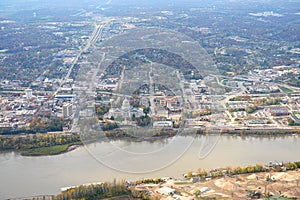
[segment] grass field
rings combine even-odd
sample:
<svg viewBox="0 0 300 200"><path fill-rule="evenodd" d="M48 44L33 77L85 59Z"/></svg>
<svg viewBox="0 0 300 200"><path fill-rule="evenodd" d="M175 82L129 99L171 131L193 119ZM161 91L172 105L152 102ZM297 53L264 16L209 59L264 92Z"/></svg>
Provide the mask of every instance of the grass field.
<svg viewBox="0 0 300 200"><path fill-rule="evenodd" d="M294 91L292 90L282 86L280 86L280 89L285 93L292 93Z"/></svg>
<svg viewBox="0 0 300 200"><path fill-rule="evenodd" d="M180 181L178 182L174 182L175 185L180 185L193 184L190 182L184 181Z"/></svg>

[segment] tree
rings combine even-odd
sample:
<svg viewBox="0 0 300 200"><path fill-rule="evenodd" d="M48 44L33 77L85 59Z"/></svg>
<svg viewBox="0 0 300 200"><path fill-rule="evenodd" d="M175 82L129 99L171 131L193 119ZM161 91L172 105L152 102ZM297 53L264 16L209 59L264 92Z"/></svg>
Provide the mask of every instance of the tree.
<svg viewBox="0 0 300 200"><path fill-rule="evenodd" d="M250 164L247 168L246 166L247 173L253 173L255 170L256 169L252 166Z"/></svg>
<svg viewBox="0 0 300 200"><path fill-rule="evenodd" d="M131 119L133 120L131 121L135 121L136 120L136 116L137 115L133 114Z"/></svg>
<svg viewBox="0 0 300 200"><path fill-rule="evenodd" d="M113 130L114 129L118 128L118 127L117 123L111 123L109 122L107 123L102 126L102 130L105 131Z"/></svg>
<svg viewBox="0 0 300 200"><path fill-rule="evenodd" d="M237 166L234 170L235 175L236 174L240 174L242 172L242 168L239 166Z"/></svg>
<svg viewBox="0 0 300 200"><path fill-rule="evenodd" d="M197 199L200 195L201 197L201 191L198 189L197 188L194 192L194 194L196 197Z"/></svg>
<svg viewBox="0 0 300 200"><path fill-rule="evenodd" d="M285 164L285 165L288 170L293 170L297 169L297 165L298 164L289 162Z"/></svg>
<svg viewBox="0 0 300 200"><path fill-rule="evenodd" d="M151 122L151 118L148 116L142 116L138 118L136 118L136 121L138 126L148 126Z"/></svg>
<svg viewBox="0 0 300 200"><path fill-rule="evenodd" d="M295 121L291 118L289 118L288 121L288 125L293 126L295 125Z"/></svg>
<svg viewBox="0 0 300 200"><path fill-rule="evenodd" d="M150 107L145 107L143 110L143 112L145 115L146 117L150 111Z"/></svg>
<svg viewBox="0 0 300 200"><path fill-rule="evenodd" d="M200 176L202 172L202 169L200 168L198 168L196 173L197 173L198 176Z"/></svg>
<svg viewBox="0 0 300 200"><path fill-rule="evenodd" d="M192 178L193 174L192 176L192 171L188 171L187 174L187 178Z"/></svg>
<svg viewBox="0 0 300 200"><path fill-rule="evenodd" d="M97 115L101 115L99 116L106 114L108 112L109 112L110 107L108 106L98 106L97 105L96 110Z"/></svg>
<svg viewBox="0 0 300 200"><path fill-rule="evenodd" d="M258 109L256 106L248 106L245 110L246 112L250 114L254 112Z"/></svg>

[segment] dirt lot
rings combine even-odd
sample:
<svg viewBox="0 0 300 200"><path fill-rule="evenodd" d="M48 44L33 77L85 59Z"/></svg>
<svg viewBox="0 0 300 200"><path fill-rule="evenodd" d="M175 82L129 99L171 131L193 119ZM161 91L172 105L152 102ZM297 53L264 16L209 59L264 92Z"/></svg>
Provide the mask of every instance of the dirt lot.
<svg viewBox="0 0 300 200"><path fill-rule="evenodd" d="M276 196L276 197L281 196L285 197L292 198L300 199L300 170L295 171L281 172L265 172L252 174L248 174L238 175L231 177L226 176L221 178L216 178L208 181L195 183L175 184L172 180L162 185L174 188L179 193L186 197L189 196L189 199L195 199L194 195L195 191L200 190L204 191L198 197L214 197L218 198L239 199L250 199L251 195L254 197L262 198L267 195ZM164 198L160 197L162 199L170 199L170 197L165 196Z"/></svg>

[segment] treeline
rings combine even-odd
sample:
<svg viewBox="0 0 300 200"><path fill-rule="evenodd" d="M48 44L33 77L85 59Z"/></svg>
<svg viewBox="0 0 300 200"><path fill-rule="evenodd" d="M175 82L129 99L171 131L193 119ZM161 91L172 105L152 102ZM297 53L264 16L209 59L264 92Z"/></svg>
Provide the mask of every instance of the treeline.
<svg viewBox="0 0 300 200"><path fill-rule="evenodd" d="M160 178L150 178L148 179L144 179L138 180L134 182L130 182L130 183L123 180L117 183L115 179L112 183L106 182L99 184L82 185L77 187L71 188L51 198L55 200L60 200L79 199L90 200L108 198L122 196L127 196L131 199L141 199L145 200L150 199L149 195L145 194L145 192L136 190L134 186L141 184L154 183L156 184L164 182L164 180Z"/></svg>
<svg viewBox="0 0 300 200"><path fill-rule="evenodd" d="M183 113L185 117L190 118L196 118L198 117L207 116L212 114L212 110L208 108L205 109L196 111L186 112Z"/></svg>
<svg viewBox="0 0 300 200"><path fill-rule="evenodd" d="M258 99L252 102L256 106L262 106L275 105L279 105L281 101L281 99L279 98L262 98ZM229 99L229 101L250 101L252 97L248 95L244 95L246 96L236 96L232 98Z"/></svg>
<svg viewBox="0 0 300 200"><path fill-rule="evenodd" d="M148 62L147 59L153 62L160 63L172 67L174 67L181 70L187 79L202 79L202 76L190 62L183 58L179 55L166 51L166 50L150 48L140 49L129 52L121 56L106 68L106 75L120 75L123 69L123 65L130 69ZM135 56L137 55L143 55L141 56Z"/></svg>
<svg viewBox="0 0 300 200"><path fill-rule="evenodd" d="M142 127L150 125L151 121L151 118L150 117L146 115L147 116L141 116L137 118L133 119L137 122L137 125Z"/></svg>
<svg viewBox="0 0 300 200"><path fill-rule="evenodd" d="M43 147L47 147L59 145L71 144L76 143L80 143L80 136L77 134L38 134L34 135L30 135L14 137L0 137L0 151L13 150L24 150L38 148Z"/></svg>
<svg viewBox="0 0 300 200"><path fill-rule="evenodd" d="M58 200L80 199L85 200L90 200L108 198L121 196L125 196L126 195L130 197L142 199L149 199L149 197L143 193L136 191L132 188L130 188L128 184L124 181L118 182L114 181L113 183L109 183L107 182L99 184L83 185L73 188L69 189L66 191L54 197L53 199Z"/></svg>
<svg viewBox="0 0 300 200"><path fill-rule="evenodd" d="M119 128L118 124L114 122L107 122L109 123L105 123L102 127L102 130L105 131L109 131Z"/></svg>
<svg viewBox="0 0 300 200"><path fill-rule="evenodd" d="M32 131L34 133L44 133L58 131L62 131L63 129L63 120L60 118L55 118L47 120L43 119L45 118L40 118L36 116L35 115L33 119L31 122L29 128L30 126L30 131Z"/></svg>
<svg viewBox="0 0 300 200"><path fill-rule="evenodd" d="M147 184L151 183L156 184L166 182L161 178L150 178L144 179L145 178L138 180L135 181L136 186L137 185L142 184Z"/></svg>
<svg viewBox="0 0 300 200"><path fill-rule="evenodd" d="M232 98L229 99L229 101L248 101L252 98L251 97L247 95L248 96L236 96Z"/></svg>
<svg viewBox="0 0 300 200"><path fill-rule="evenodd" d="M95 108L97 116L99 116L103 117L103 115L105 115L108 111L109 113L110 106L100 105L96 105Z"/></svg>
<svg viewBox="0 0 300 200"><path fill-rule="evenodd" d="M177 133L178 135L178 131L174 130L170 128L162 128L164 129L157 130L153 136L152 138L155 137L172 137L176 135Z"/></svg>
<svg viewBox="0 0 300 200"><path fill-rule="evenodd" d="M300 162L286 162L288 163L276 164L268 166L264 166L261 164L251 165L244 167L237 166L235 167L228 167L216 169L208 171L202 170L203 169L198 169L196 173L193 173L190 171L185 174L185 177L190 178L194 177L209 178L213 178L220 177L226 175L233 176L231 175L245 174L249 173L268 172L272 171L281 172L291 170L299 169L300 167Z"/></svg>
<svg viewBox="0 0 300 200"><path fill-rule="evenodd" d="M254 105L257 106L264 106L275 105L279 105L281 101L281 99L279 98L261 98L263 99L258 99L254 101Z"/></svg>
<svg viewBox="0 0 300 200"><path fill-rule="evenodd" d="M281 99L279 98L261 98L263 99L258 99L254 101L253 100L253 105L248 106L245 108L229 108L228 111L231 112L241 111L245 111L249 114L251 114L258 110L262 106L279 105L281 101ZM237 96L230 99L228 100L231 101L250 101L251 99L251 97L249 96Z"/></svg>
<svg viewBox="0 0 300 200"><path fill-rule="evenodd" d="M267 136L278 135L284 135L299 134L300 132L300 130L295 129L291 130L287 129L288 130L278 129L269 130L265 129L238 129L236 130L223 130L222 133L223 134L242 135L240 136L247 135L263 135Z"/></svg>
<svg viewBox="0 0 300 200"><path fill-rule="evenodd" d="M29 128L21 127L23 128L18 128L12 129L14 128L0 128L0 134L5 135L9 135L7 134L13 135L25 133L29 134L42 133L53 132L58 131L62 131L63 129L64 122L61 118L45 119L40 118L36 116L34 116L34 117L30 123Z"/></svg>

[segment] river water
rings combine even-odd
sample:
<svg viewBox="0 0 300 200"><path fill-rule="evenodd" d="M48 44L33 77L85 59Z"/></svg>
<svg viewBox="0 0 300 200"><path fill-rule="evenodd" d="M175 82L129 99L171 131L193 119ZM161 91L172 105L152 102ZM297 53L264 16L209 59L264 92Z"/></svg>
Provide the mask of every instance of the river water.
<svg viewBox="0 0 300 200"><path fill-rule="evenodd" d="M249 136L245 137L224 135L220 136L216 135L195 137L189 136L185 137L181 136L175 138L162 139L152 142L145 141L141 142L120 141L94 143L64 154L54 156L32 157L24 157L17 153L12 152L0 154L0 199L26 197L43 194L55 194L60 192L60 188L70 186L86 183L99 182L104 181L127 179L133 180L141 178L154 177L182 177L183 174L190 170L196 171L198 168L209 169L226 166L244 166L249 164L264 163L272 161L300 161L300 136L296 135L271 137L259 137Z"/></svg>

